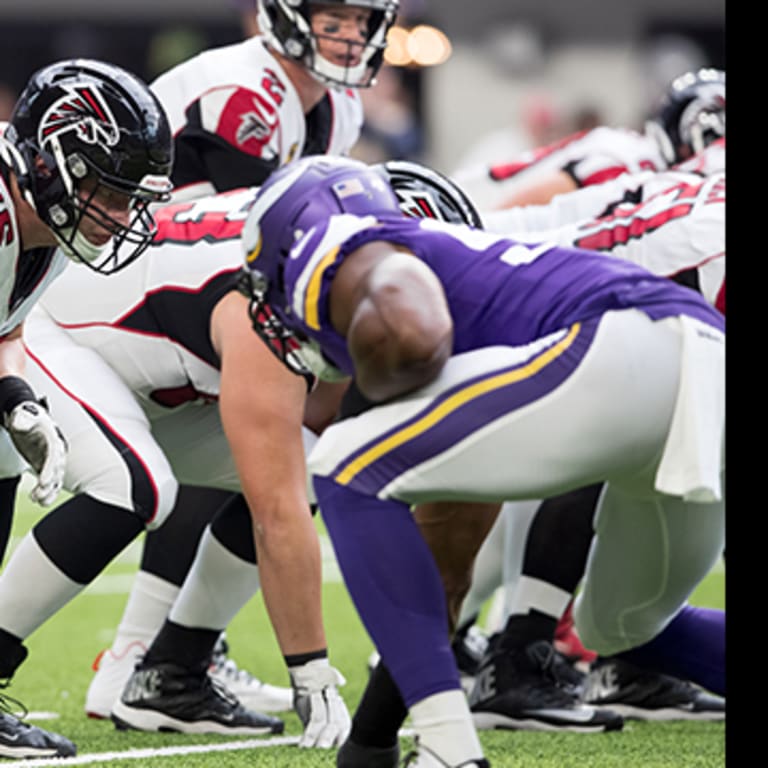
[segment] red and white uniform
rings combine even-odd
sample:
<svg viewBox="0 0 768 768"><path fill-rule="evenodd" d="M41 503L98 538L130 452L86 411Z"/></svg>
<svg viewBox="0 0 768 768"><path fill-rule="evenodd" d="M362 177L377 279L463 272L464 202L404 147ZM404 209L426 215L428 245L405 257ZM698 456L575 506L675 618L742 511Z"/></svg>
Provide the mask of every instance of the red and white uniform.
<svg viewBox="0 0 768 768"><path fill-rule="evenodd" d="M54 247L40 248L26 251L22 250L17 214L9 188L9 170L0 156L0 339L23 322L30 309L51 281L62 272L69 261L62 251ZM0 123L0 142L2 142L3 123Z"/></svg>
<svg viewBox="0 0 768 768"><path fill-rule="evenodd" d="M725 314L725 171L713 173L708 176L674 170L655 173L624 174L615 180L555 196L548 205L518 207L483 214L484 227L492 232L504 233L527 242L553 241L560 245L569 245L607 253L637 263L655 274L667 276L700 292L714 306Z"/></svg>
<svg viewBox="0 0 768 768"><path fill-rule="evenodd" d="M358 139L363 120L362 103L354 89L328 89L325 98L305 116L298 93L279 62L266 47L262 38L257 36L235 44L208 50L176 66L156 79L151 86L167 111L174 136L176 152L173 176L174 184L185 198L241 187L261 184L270 171L305 154L347 154Z"/></svg>
<svg viewBox="0 0 768 768"><path fill-rule="evenodd" d="M22 249L17 213L10 193L9 170L0 151L0 341L23 322L47 286L62 272L69 261L60 249L53 247L38 248L26 251ZM17 452L5 430L0 429L0 477L15 477L28 466ZM2 137L4 124L0 122L0 144L4 141Z"/></svg>
<svg viewBox="0 0 768 768"><path fill-rule="evenodd" d="M548 145L529 150L508 161L492 165L477 165L457 170L451 177L470 197L480 210L499 208L509 196L530 183L559 171L569 174L578 187L602 183L625 173L633 173L645 170L661 170L667 167L655 141L644 134L627 129L602 126L589 131L572 134Z"/></svg>
<svg viewBox="0 0 768 768"><path fill-rule="evenodd" d="M725 171L726 159L726 142L725 137L721 137L708 145L702 150L687 160L677 164L674 169L678 170L706 175Z"/></svg>
<svg viewBox="0 0 768 768"><path fill-rule="evenodd" d="M222 428L217 403L220 380L219 361L210 337L210 317L219 300L235 287L242 260L240 233L254 190L243 190L162 208L156 214L159 230L151 248L133 264L106 280L90 270L74 265L52 286L29 317L25 337L28 354L28 377L36 392L45 395L70 446L64 488L137 512L151 528L160 524L171 511L178 482L240 491L239 481Z"/></svg>

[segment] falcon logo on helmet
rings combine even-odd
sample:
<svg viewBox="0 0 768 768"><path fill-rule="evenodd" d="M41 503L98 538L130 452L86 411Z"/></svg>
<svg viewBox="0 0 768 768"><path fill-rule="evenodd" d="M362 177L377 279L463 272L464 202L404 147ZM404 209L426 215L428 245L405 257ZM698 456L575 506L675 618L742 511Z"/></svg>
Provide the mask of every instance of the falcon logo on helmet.
<svg viewBox="0 0 768 768"><path fill-rule="evenodd" d="M400 207L403 213L408 216L414 218L430 218L444 221L445 219L431 194L425 191L401 190L396 190L400 203Z"/></svg>
<svg viewBox="0 0 768 768"><path fill-rule="evenodd" d="M38 140L41 146L53 137L65 132L73 132L82 141L88 144L96 144L107 150L119 142L119 129L109 108L97 88L85 84L63 85L66 94L50 106L40 122Z"/></svg>
<svg viewBox="0 0 768 768"><path fill-rule="evenodd" d="M408 217L417 218L429 218L450 223L463 224L480 230L484 227L480 216L469 196L450 179L434 169L413 161L393 160L373 166L373 169L382 175L396 195L401 212Z"/></svg>

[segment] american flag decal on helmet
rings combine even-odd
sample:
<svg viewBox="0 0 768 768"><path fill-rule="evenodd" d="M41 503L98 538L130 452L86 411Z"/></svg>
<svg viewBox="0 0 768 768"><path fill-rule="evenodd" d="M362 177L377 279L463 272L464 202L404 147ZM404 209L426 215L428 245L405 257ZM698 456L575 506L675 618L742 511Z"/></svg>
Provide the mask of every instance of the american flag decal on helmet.
<svg viewBox="0 0 768 768"><path fill-rule="evenodd" d="M95 144L107 149L117 144L119 139L119 128L105 100L97 88L91 85L75 85L62 86L67 93L49 107L40 123L38 138L41 146L53 137L66 132L74 132L79 139L88 144Z"/></svg>

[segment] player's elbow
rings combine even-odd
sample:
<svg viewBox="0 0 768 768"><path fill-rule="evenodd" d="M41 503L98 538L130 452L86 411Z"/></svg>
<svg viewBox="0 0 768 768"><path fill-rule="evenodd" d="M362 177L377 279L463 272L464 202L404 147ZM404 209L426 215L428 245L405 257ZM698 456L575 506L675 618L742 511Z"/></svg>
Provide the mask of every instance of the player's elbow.
<svg viewBox="0 0 768 768"><path fill-rule="evenodd" d="M412 326L405 326L400 333L383 336L366 348L365 353L359 356L356 363L356 379L361 392L370 399L379 402L399 396L428 385L439 375L451 354L453 339L452 326L447 325L431 328L427 333Z"/></svg>

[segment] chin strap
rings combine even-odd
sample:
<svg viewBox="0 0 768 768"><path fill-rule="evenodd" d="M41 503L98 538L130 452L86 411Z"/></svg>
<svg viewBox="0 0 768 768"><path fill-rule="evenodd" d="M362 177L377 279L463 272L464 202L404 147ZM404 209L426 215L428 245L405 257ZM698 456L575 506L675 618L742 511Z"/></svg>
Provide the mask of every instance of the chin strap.
<svg viewBox="0 0 768 768"><path fill-rule="evenodd" d="M107 249L111 247L112 239L102 246L97 246L89 241L79 230L75 230L73 235L73 227L57 230L53 230L60 247L66 256L73 261L78 262L85 261L89 263L95 262Z"/></svg>

